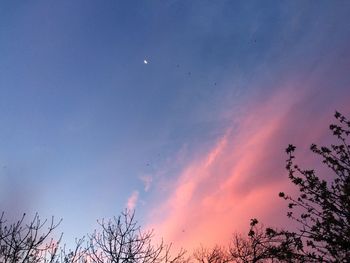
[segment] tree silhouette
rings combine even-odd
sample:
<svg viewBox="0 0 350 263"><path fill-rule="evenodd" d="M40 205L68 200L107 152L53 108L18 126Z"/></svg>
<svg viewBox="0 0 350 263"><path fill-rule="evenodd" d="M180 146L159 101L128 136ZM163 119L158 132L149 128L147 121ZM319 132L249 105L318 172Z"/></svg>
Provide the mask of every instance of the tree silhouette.
<svg viewBox="0 0 350 263"><path fill-rule="evenodd" d="M5 220L3 212L0 218L0 263L127 263L178 263L186 261L184 250L180 250L177 254L171 255L171 245L167 245L162 240L157 246L153 239L153 231L141 231L140 227L135 220L134 213L127 211L118 217L108 221L102 220L99 224L100 228L86 238L76 239L76 244L74 249L66 249L65 245L61 246L62 233L56 241L53 237L55 228L57 228L61 221L55 223L53 217L49 223L46 219L42 222L37 213L29 224L25 224L25 214L16 223L10 224Z"/></svg>
<svg viewBox="0 0 350 263"><path fill-rule="evenodd" d="M202 246L201 247L195 250L193 254L193 259L201 263L226 263L231 261L230 255L229 254L224 247L216 246L210 249Z"/></svg>
<svg viewBox="0 0 350 263"><path fill-rule="evenodd" d="M50 237L60 222L55 223L53 217L49 223L47 220L41 221L37 213L30 223L26 224L25 221L25 214L23 214L22 218L13 224L8 224L3 212L0 217L0 263L17 263L21 262L44 263L54 262L58 253L58 248L61 238L60 236L56 241ZM43 228L47 227L47 229Z"/></svg>
<svg viewBox="0 0 350 263"><path fill-rule="evenodd" d="M230 244L224 247L215 246L210 249L201 247L194 252L192 259L198 262L203 263L246 263L269 262L297 262L302 261L300 256L297 257L297 251L293 238L286 238L286 233L280 233L276 230L271 228L264 228L262 225L258 224L258 220L252 219L250 224L250 228L247 236L237 233L234 234Z"/></svg>
<svg viewBox="0 0 350 263"><path fill-rule="evenodd" d="M292 232L286 231L279 233L285 235L289 238L294 240L298 252L294 255L302 256L304 261L327 262L350 262L350 146L347 140L350 134L350 122L340 113L336 111L335 116L339 123L330 125L330 129L337 140L337 144L332 144L330 147L311 145L311 151L322 157L322 162L329 168L334 177L328 181L317 176L314 170L304 170L294 163L295 155L294 157L295 146L289 145L286 151L289 156L286 167L289 173L289 177L293 184L297 186L300 193L297 199L282 192L278 195L289 202L288 206L290 210L287 215L298 223L300 230Z"/></svg>
<svg viewBox="0 0 350 263"><path fill-rule="evenodd" d="M265 228L261 225L258 224L258 220L252 219L250 224L250 228L247 237L245 237L238 233L234 234L232 241L229 247L229 253L232 262L243 263L270 262L294 262L296 258L295 255L296 250L294 240L286 237L285 233L280 233L276 230L272 228Z"/></svg>
<svg viewBox="0 0 350 263"><path fill-rule="evenodd" d="M184 257L185 251L181 250L177 255L173 256L170 253L171 245L166 245L162 240L159 245L155 245L152 239L153 235L153 231L141 231L140 227L135 220L134 213L129 211L127 211L118 217L106 222L103 219L99 224L101 229L96 231L91 235L89 237L88 256L93 262L102 263L124 263L128 262L137 263L158 263L162 262L167 263L175 263L185 261Z"/></svg>

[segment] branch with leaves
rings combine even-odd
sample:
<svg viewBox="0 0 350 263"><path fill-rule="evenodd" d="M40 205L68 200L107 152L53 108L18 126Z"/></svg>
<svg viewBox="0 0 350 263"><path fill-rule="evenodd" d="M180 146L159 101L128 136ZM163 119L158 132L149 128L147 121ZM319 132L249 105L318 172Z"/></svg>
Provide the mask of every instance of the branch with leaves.
<svg viewBox="0 0 350 263"><path fill-rule="evenodd" d="M294 163L295 158L294 154L296 147L290 144L286 150L288 157L286 167L289 173L289 177L293 184L297 186L300 193L297 199L282 192L278 195L289 202L288 206L290 210L287 216L299 223L300 229L296 232L285 232L302 242L302 246L299 249L309 261L313 260L319 262L348 262L350 255L350 146L347 141L350 134L350 122L340 113L336 112L335 117L339 123L330 125L330 129L335 137L338 139L338 144L333 144L329 147L319 146L312 144L310 148L313 152L321 157L323 162L331 171L333 176L330 182L317 176L314 170L304 170Z"/></svg>

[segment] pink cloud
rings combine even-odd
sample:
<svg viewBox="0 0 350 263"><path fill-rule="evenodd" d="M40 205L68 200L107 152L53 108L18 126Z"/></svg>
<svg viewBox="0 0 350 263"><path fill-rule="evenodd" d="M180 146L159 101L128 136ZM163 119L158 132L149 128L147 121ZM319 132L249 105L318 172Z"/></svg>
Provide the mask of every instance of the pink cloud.
<svg viewBox="0 0 350 263"><path fill-rule="evenodd" d="M234 231L245 232L249 225L249 220L256 217L273 225L282 226L287 220L285 216L285 203L277 197L279 191L293 191L284 170L286 157L284 153L285 147L296 140L301 144L308 146L312 142L312 138L317 140L325 134L328 122L321 113L312 118L314 130L310 134L304 131L310 121L310 117L304 115L305 108L299 106L307 101L309 94L306 92L297 94L292 84L263 103L252 105L245 115L239 118L238 124L228 129L225 134L209 152L204 153L184 167L167 198L155 205L150 215L149 226L155 229L156 233L165 238L169 242L174 242L176 246L191 249L195 248L202 244L207 246L228 242Z"/></svg>
<svg viewBox="0 0 350 263"><path fill-rule="evenodd" d="M137 204L138 199L139 195L139 192L137 191L133 191L130 197L128 198L126 206L128 210L134 210Z"/></svg>

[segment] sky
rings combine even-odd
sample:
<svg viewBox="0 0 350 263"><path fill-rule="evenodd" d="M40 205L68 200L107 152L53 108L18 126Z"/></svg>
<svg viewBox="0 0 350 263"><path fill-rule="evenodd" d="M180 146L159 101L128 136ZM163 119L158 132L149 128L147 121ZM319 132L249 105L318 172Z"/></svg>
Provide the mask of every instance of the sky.
<svg viewBox="0 0 350 263"><path fill-rule="evenodd" d="M306 166L317 166L319 160L308 152L309 144L329 142L328 125L332 122L335 109L350 116L350 1L289 1L127 0L24 1L4 0L0 4L0 207L10 219L19 218L23 211L31 215L37 212L43 217L64 218L59 230L64 232L67 241L93 231L97 219L116 217L125 209L135 209L137 219L143 227L153 229L168 242L191 249L201 244L208 245L227 241L234 231L245 232L249 226L249 220L256 217L267 225L285 226L288 222L285 216L285 203L277 197L279 191L295 191L289 183L285 169L285 148L290 142L297 146L298 160Z"/></svg>

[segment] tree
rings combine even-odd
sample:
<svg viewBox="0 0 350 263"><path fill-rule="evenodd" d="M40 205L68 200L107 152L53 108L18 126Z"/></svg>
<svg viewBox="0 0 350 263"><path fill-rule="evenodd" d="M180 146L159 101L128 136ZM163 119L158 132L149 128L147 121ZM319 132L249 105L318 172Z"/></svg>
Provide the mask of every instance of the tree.
<svg viewBox="0 0 350 263"><path fill-rule="evenodd" d="M230 256L228 252L224 247L216 246L210 249L202 246L201 247L195 250L193 254L193 259L201 263L227 263L231 261Z"/></svg>
<svg viewBox="0 0 350 263"><path fill-rule="evenodd" d="M294 239L286 238L285 233L279 233L276 229L268 228L264 229L262 225L258 224L258 220L252 219L250 224L250 228L247 236L237 233L234 234L231 242L228 246L223 247L215 246L212 249L201 247L193 252L193 259L198 262L203 263L246 263L269 262L299 262L300 257L295 257L297 249L295 247Z"/></svg>
<svg viewBox="0 0 350 263"><path fill-rule="evenodd" d="M158 263L162 262L167 263L175 263L185 261L184 257L185 251L181 250L177 255L173 256L170 253L171 245L167 245L162 241L156 246L152 240L153 231L142 231L135 220L134 213L127 211L118 217L106 222L103 219L99 224L101 228L100 231L96 230L93 234L89 236L88 255L89 259L93 262L102 263Z"/></svg>
<svg viewBox="0 0 350 263"><path fill-rule="evenodd" d="M56 258L61 237L60 237L55 242L50 236L59 224L54 222L54 218L48 223L47 219L42 222L37 213L29 224L25 224L25 213L20 220L12 224L8 224L3 212L0 217L0 263L17 263L21 262L44 263L54 262ZM46 230L43 228L47 226Z"/></svg>
<svg viewBox="0 0 350 263"><path fill-rule="evenodd" d="M157 246L152 239L153 235L153 231L142 231L135 220L134 213L126 211L120 216L106 222L103 220L99 222L100 228L86 238L76 239L76 244L74 249L66 249L65 245L61 246L62 233L56 241L52 237L61 220L56 224L53 217L49 223L46 219L42 222L37 213L29 224L25 224L25 214L16 223L10 224L5 220L3 212L0 218L0 263L127 263L176 263L185 262L185 251L181 250L178 254L171 255L171 245L167 245L162 241Z"/></svg>
<svg viewBox="0 0 350 263"><path fill-rule="evenodd" d="M242 263L271 262L293 262L294 260L292 256L295 255L296 250L294 241L287 237L286 237L285 233L280 233L276 230L272 228L265 228L261 225L259 225L257 219L251 219L250 228L247 237L245 237L238 233L234 234L232 241L229 247L229 251L230 257L233 262Z"/></svg>
<svg viewBox="0 0 350 263"><path fill-rule="evenodd" d="M289 177L293 184L297 186L300 193L297 199L282 192L278 195L289 202L288 206L290 210L286 216L296 221L299 225L299 231L284 231L279 233L286 235L296 243L299 244L296 255L302 256L303 261L314 262L350 262L350 146L347 141L350 134L350 122L340 113L336 111L335 116L339 123L330 125L330 129L337 140L337 144L333 144L329 147L322 146L320 147L314 144L310 147L313 152L322 158L322 162L328 167L333 175L333 179L322 179L316 175L315 170L304 170L294 163L295 158L294 154L296 147L290 144L286 150L289 157L287 161L286 169L288 170Z"/></svg>
<svg viewBox="0 0 350 263"><path fill-rule="evenodd" d="M85 237L75 240L76 242L74 249L66 249L66 245L62 245L64 246L60 248L60 251L55 260L54 263L88 263L93 262L88 255L88 248L84 245Z"/></svg>

